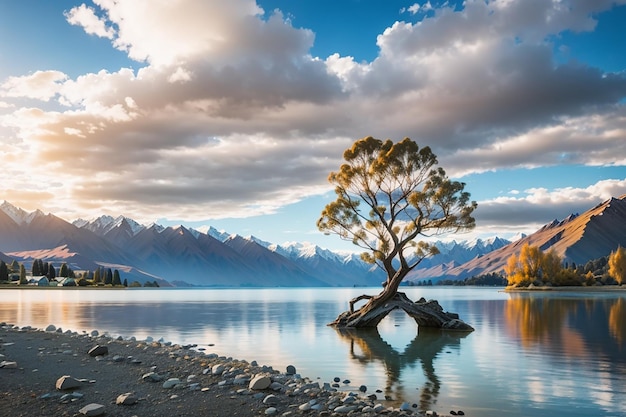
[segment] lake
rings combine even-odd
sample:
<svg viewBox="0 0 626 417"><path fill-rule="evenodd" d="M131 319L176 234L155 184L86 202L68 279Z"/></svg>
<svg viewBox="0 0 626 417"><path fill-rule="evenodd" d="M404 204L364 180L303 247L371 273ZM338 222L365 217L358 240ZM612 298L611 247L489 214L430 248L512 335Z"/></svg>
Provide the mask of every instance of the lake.
<svg viewBox="0 0 626 417"><path fill-rule="evenodd" d="M419 409L447 413L451 410L463 410L467 416L626 416L626 292L581 292L505 293L493 288L443 287L402 288L411 299L437 299L445 310L457 313L477 330L467 335L419 329L413 320L401 311L394 312L383 321L377 331L339 332L325 325L348 308L349 299L364 293L375 294L379 289L348 288L274 289L130 289L124 290L54 289L0 290L0 321L43 328L51 323L64 330L108 332L112 336L161 339L182 344L197 344L206 351L271 366L283 372L288 364L295 365L299 374L321 382L331 382L335 376L341 379L341 389L356 390L362 384L367 386L369 394L380 390L398 403L407 401L418 405Z"/></svg>

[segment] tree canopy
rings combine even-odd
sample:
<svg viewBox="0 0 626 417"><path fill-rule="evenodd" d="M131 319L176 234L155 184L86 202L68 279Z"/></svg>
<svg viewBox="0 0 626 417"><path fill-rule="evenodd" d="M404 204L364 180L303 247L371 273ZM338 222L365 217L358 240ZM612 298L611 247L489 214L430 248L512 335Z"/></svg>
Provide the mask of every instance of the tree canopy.
<svg viewBox="0 0 626 417"><path fill-rule="evenodd" d="M608 259L609 270L608 272L610 276L616 280L619 285L623 284L626 280L626 250L620 246L616 250L611 253Z"/></svg>
<svg viewBox="0 0 626 417"><path fill-rule="evenodd" d="M420 147L413 140L406 138L397 143L366 137L355 142L343 155L345 162L337 172L331 172L328 179L335 186L336 200L326 205L317 223L318 228L325 233L334 233L365 250L361 256L367 262L375 264L388 274L385 286L390 285L395 292L403 278L427 256L438 253L436 247L418 239L441 234L470 230L476 225L472 214L478 205L470 199L470 194L464 190L465 183L450 180L429 147Z"/></svg>

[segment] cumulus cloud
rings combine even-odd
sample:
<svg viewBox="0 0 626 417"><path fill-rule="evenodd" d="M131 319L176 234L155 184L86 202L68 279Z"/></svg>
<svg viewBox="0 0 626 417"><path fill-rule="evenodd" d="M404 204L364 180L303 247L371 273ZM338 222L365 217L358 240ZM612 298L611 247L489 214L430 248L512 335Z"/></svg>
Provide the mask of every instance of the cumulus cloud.
<svg viewBox="0 0 626 417"><path fill-rule="evenodd" d="M105 21L96 15L94 8L82 4L80 6L72 8L70 11L65 13L66 20L71 24L83 27L86 33L105 38L112 39L116 33L112 27L107 27Z"/></svg>
<svg viewBox="0 0 626 417"><path fill-rule="evenodd" d="M543 188L532 188L511 196L500 197L492 200L481 201L476 212L477 223L481 223L500 230L514 230L521 225L528 232L534 231L533 227L537 228L554 220L561 220L571 214L580 214L590 209L599 203L613 197L618 197L626 194L626 180L611 179L599 181L585 188L568 187L551 190Z"/></svg>
<svg viewBox="0 0 626 417"><path fill-rule="evenodd" d="M594 31L595 15L625 1L467 1L463 8L423 6L406 9L422 19L416 22L392 22L378 38L379 56L371 62L357 62L345 56L314 57L310 52L316 36L310 28L295 28L279 11L267 13L252 0L206 1L93 0L93 5L81 5L65 13L68 23L82 27L88 34L110 39L112 47L126 52L140 67L84 74L70 79L60 71L41 71L9 78L0 85L0 125L12 131L32 165L55 172L56 202L75 201L84 208L108 206L139 219L154 215L189 220L228 215L246 216L272 212L284 205L327 190L326 175L339 167L341 154L355 139L369 135L397 140L407 136L432 147L447 171L455 176L504 168L547 166L565 163L595 165L626 164L626 113L623 102L626 92L626 77L576 62L556 63L551 41L565 31ZM496 208L503 204L520 208L520 216L533 213L540 219L539 205L529 197L542 195L536 189L504 200L484 202L479 214L497 224ZM55 103L54 110L31 103L23 105L24 99ZM51 178L36 172L32 179L46 185ZM8 168L21 173L18 162L10 162Z"/></svg>
<svg viewBox="0 0 626 417"><path fill-rule="evenodd" d="M30 98L47 101L55 97L62 85L62 82L68 78L67 75L59 71L36 71L35 73L25 76L18 76L10 77L0 85L0 97L7 97Z"/></svg>

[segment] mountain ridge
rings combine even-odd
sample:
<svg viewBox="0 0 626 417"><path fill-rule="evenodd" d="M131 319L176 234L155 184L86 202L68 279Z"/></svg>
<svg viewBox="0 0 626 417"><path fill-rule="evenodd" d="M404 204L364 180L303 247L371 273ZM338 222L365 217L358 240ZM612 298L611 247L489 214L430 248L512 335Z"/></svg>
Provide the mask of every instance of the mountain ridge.
<svg viewBox="0 0 626 417"><path fill-rule="evenodd" d="M377 286L385 278L381 270L361 260L358 254L336 252L305 242L290 242L280 245L264 241L254 236L242 237L209 227L206 232L180 226L144 225L124 216L115 217L104 215L90 221L78 219L71 223L39 209L29 213L5 201L0 206L0 257L13 256L25 260L40 256L88 269L104 265L117 265L141 282L154 279L181 285L246 287L269 286ZM435 242L440 251L438 255L424 259L407 278L408 282L423 279L462 279L475 275L501 271L509 257L527 243L538 246L543 250L553 249L566 260L576 262L585 261L606 255L619 244L626 246L626 195L604 201L582 214L572 214L561 220L553 220L535 232L512 242L498 237L463 241Z"/></svg>

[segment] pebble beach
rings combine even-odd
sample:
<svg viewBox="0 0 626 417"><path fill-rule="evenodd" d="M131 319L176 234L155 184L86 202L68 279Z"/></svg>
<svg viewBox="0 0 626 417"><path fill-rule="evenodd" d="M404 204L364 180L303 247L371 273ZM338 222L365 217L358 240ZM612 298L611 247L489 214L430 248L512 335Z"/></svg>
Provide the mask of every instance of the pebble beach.
<svg viewBox="0 0 626 417"><path fill-rule="evenodd" d="M375 416L466 415L462 410L418 410L416 404L385 401L382 394L366 394L358 390L354 392L338 389L335 381L312 380L298 374L295 364L278 371L269 366L199 350L192 345L182 346L161 341L114 338L95 331L80 333L62 330L51 325L43 329L0 323L0 416L96 416L101 415L127 417L220 416Z"/></svg>

